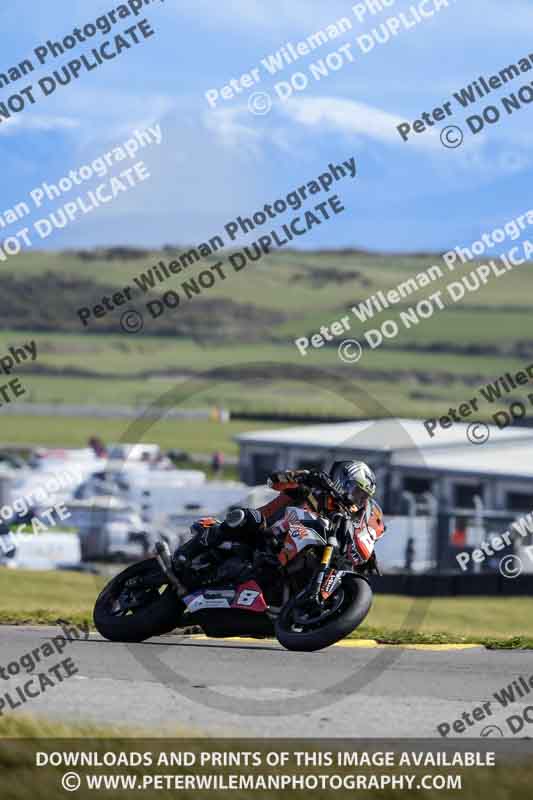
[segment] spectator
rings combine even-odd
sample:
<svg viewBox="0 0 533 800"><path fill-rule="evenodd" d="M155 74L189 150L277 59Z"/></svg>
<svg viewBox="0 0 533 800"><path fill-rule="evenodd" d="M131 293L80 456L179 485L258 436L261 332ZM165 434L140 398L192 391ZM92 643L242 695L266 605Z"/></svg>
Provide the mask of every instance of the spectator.
<svg viewBox="0 0 533 800"><path fill-rule="evenodd" d="M0 564L5 564L16 555L16 547L9 526L2 520L0 523Z"/></svg>
<svg viewBox="0 0 533 800"><path fill-rule="evenodd" d="M93 436L89 439L88 444L93 450L96 456L100 458L104 458L107 457L107 451L105 446L100 438L95 436Z"/></svg>
<svg viewBox="0 0 533 800"><path fill-rule="evenodd" d="M224 454L220 451L216 451L213 453L211 465L215 477L221 474L224 463Z"/></svg>

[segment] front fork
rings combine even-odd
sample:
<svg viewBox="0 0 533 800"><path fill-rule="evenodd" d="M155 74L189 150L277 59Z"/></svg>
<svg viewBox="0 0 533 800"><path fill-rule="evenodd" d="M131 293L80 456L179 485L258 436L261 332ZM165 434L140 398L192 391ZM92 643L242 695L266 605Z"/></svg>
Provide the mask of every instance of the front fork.
<svg viewBox="0 0 533 800"><path fill-rule="evenodd" d="M313 595L315 600L318 604L323 605L323 601L329 597L336 583L335 571L330 569L334 554L341 548L340 542L345 541L346 531L346 517L340 513L334 515L332 522L332 529L323 552L319 571L317 575L313 589Z"/></svg>
<svg viewBox="0 0 533 800"><path fill-rule="evenodd" d="M333 556L338 546L337 538L334 536L330 536L327 541L327 545L324 549L321 561L320 569L316 577L313 594L316 602L322 605L322 588L325 578L328 573Z"/></svg>

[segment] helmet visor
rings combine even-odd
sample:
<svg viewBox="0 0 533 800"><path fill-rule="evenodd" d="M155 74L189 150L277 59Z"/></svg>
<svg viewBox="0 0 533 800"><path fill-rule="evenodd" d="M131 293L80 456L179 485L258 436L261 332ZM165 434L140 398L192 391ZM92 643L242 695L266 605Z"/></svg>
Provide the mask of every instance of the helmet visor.
<svg viewBox="0 0 533 800"><path fill-rule="evenodd" d="M343 485L343 491L347 499L352 503L359 507L365 504L368 498L368 494L352 479L347 479Z"/></svg>

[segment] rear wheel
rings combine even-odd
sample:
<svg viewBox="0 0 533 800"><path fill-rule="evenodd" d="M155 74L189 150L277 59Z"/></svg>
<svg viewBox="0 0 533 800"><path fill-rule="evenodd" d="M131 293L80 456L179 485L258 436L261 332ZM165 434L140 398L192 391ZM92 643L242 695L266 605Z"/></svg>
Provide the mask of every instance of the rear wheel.
<svg viewBox="0 0 533 800"><path fill-rule="evenodd" d="M317 605L314 600L298 601L290 601L282 610L276 622L276 636L279 642L289 650L309 652L327 647L345 637L358 627L367 615L371 607L373 596L371 588L364 578L354 575L346 575L341 584L323 606Z"/></svg>
<svg viewBox="0 0 533 800"><path fill-rule="evenodd" d="M183 606L162 570L156 557L132 565L114 577L106 586L97 598L93 614L94 624L101 635L110 641L139 642L151 637L168 633L178 626Z"/></svg>

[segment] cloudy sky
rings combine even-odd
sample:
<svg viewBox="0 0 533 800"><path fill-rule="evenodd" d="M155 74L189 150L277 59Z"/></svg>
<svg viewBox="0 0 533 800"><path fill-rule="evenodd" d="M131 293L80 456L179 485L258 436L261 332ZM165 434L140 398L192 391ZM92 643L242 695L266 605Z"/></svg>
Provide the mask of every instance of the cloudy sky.
<svg viewBox="0 0 533 800"><path fill-rule="evenodd" d="M445 249L467 243L527 210L530 202L533 104L473 135L464 120L491 103L501 108L501 98L533 80L533 70L466 111L453 101L454 116L436 127L454 124L464 129L465 143L458 149L443 148L438 133L422 133L403 143L395 127L441 105L478 76L491 76L532 53L533 7L529 0L450 0L450 6L363 54L356 40L394 15L413 21L411 6L419 7L421 0L399 0L385 13L357 20L352 2L312 0L154 0L137 19L147 16L156 35L58 90L0 124L1 188L0 213L26 198L29 191L44 181L51 183L123 141L135 129L159 122L164 143L145 152L151 179L46 240L46 247L82 247L100 244L148 245L198 243L218 233L233 216L248 214L317 176L331 163L355 157L359 169L356 181L343 181L337 189L348 212L315 230L298 244L305 247L355 247L391 251ZM34 48L50 39L58 40L121 4L112 0L61 0L43 5L42 0L25 0L23 13L20 2L4 0L0 12L3 40L0 74L32 55ZM288 42L296 43L343 17L349 17L353 29L271 77L260 61ZM107 36L99 35L0 91L0 105L13 94L136 22L130 18L121 20ZM261 82L211 109L204 95L257 67ZM310 73L310 65L349 42L353 59L317 82ZM282 101L275 87L299 71L310 79L307 88ZM248 103L253 91L267 92L273 104L269 114L251 114Z"/></svg>

